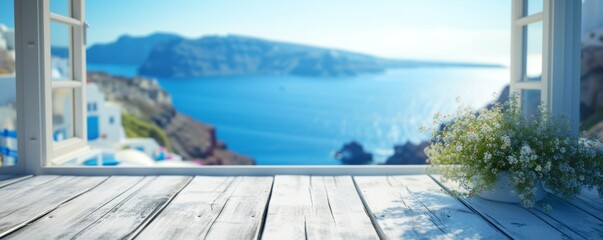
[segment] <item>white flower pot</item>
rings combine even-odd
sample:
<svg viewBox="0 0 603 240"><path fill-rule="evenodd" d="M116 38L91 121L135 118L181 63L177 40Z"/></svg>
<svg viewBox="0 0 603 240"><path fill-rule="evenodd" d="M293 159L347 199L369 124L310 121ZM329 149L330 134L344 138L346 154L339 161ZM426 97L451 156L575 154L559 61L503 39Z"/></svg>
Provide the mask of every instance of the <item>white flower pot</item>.
<svg viewBox="0 0 603 240"><path fill-rule="evenodd" d="M479 194L480 198L495 201L511 203L520 203L521 201L518 195L512 195L511 192L515 189L509 182L511 175L507 172L501 172L493 188L489 190L484 191ZM535 195L535 201L541 201L545 196L545 192L542 186L543 185L539 183Z"/></svg>

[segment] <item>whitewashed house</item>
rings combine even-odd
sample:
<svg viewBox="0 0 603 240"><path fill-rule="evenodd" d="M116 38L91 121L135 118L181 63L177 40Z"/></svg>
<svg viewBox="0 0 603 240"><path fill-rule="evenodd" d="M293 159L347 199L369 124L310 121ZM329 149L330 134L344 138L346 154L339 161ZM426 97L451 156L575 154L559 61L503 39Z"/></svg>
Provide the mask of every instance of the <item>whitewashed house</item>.
<svg viewBox="0 0 603 240"><path fill-rule="evenodd" d="M101 92L96 83L88 83L86 87L87 93L87 101L86 105L87 113L87 134L88 142L92 149L97 149L102 150L103 160L116 160L119 164L140 165L153 165L155 161L170 160L182 160L182 158L176 154L167 152L167 150L161 146L152 138L127 138L122 122L122 114L121 107L117 104L106 101L105 94ZM132 154L128 149L141 152L145 155Z"/></svg>
<svg viewBox="0 0 603 240"><path fill-rule="evenodd" d="M87 89L87 102L86 106L87 110L87 122L88 140L90 144L96 147L111 148L117 147L126 137L124 129L122 125L121 116L121 108L116 104L105 101L105 95L101 92L96 84L92 83L88 83L86 87Z"/></svg>
<svg viewBox="0 0 603 240"><path fill-rule="evenodd" d="M9 29L7 26L0 24L0 48L8 50L11 55L12 55L13 59L15 58L15 36L14 31L13 29Z"/></svg>

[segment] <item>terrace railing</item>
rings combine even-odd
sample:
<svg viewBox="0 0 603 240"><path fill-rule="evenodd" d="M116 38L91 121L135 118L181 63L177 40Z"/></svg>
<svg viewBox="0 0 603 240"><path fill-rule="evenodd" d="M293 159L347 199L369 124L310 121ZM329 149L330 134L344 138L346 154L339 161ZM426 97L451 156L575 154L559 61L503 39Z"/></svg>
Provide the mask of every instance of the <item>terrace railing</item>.
<svg viewBox="0 0 603 240"><path fill-rule="evenodd" d="M12 130L6 129L0 130L0 156L2 160L0 164L2 166L6 166L15 165L17 161L18 156L17 145L17 132Z"/></svg>

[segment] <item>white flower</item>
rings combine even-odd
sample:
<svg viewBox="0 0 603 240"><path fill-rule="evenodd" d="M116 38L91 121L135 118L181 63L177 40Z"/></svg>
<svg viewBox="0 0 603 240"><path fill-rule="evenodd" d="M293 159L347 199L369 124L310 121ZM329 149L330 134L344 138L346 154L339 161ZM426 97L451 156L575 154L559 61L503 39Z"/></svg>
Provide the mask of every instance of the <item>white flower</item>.
<svg viewBox="0 0 603 240"><path fill-rule="evenodd" d="M459 152L463 150L463 147L461 145L457 145L456 150L456 151L460 151Z"/></svg>
<svg viewBox="0 0 603 240"><path fill-rule="evenodd" d="M548 204L545 204L543 208L546 213L550 213L552 210L552 206Z"/></svg>
<svg viewBox="0 0 603 240"><path fill-rule="evenodd" d="M509 146L510 146L511 142L511 138L508 136L502 136L501 139L503 142L503 149L504 149Z"/></svg>
<svg viewBox="0 0 603 240"><path fill-rule="evenodd" d="M525 146L522 146L521 150L521 154L523 155L527 155L531 154L532 150L528 145L523 145Z"/></svg>
<svg viewBox="0 0 603 240"><path fill-rule="evenodd" d="M486 160L490 160L492 157L492 155L488 152L487 151L484 155L484 159Z"/></svg>
<svg viewBox="0 0 603 240"><path fill-rule="evenodd" d="M510 164L513 164L518 161L517 160L514 156L508 156L507 159Z"/></svg>
<svg viewBox="0 0 603 240"><path fill-rule="evenodd" d="M535 169L535 171L540 172L542 171L542 167L539 165L537 165Z"/></svg>

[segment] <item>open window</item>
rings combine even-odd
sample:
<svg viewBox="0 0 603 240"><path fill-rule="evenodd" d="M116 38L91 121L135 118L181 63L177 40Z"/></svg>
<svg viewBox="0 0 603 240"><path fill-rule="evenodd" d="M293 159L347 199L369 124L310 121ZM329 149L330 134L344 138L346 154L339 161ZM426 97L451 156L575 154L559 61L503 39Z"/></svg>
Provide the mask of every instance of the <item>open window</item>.
<svg viewBox="0 0 603 240"><path fill-rule="evenodd" d="M87 149L85 95L86 74L85 59L85 39L84 0L52 0L43 2L44 11L49 13L44 24L46 41L45 42L45 63L44 74L46 86L45 96L47 112L45 117L47 126L45 136L47 142L52 142L51 147L47 149L49 158L48 165L60 164L63 160L67 160L75 154Z"/></svg>
<svg viewBox="0 0 603 240"><path fill-rule="evenodd" d="M513 24L512 29L513 33L512 42L512 54L511 59L512 69L512 90L519 94L522 107L522 112L527 115L531 115L538 112L538 107L541 103L546 103L546 98L543 94L543 85L546 79L543 80L543 68L545 64L543 57L543 45L545 38L543 27L543 14L544 0L520 0L514 1L513 12Z"/></svg>
<svg viewBox="0 0 603 240"><path fill-rule="evenodd" d="M513 0L512 13L511 72L511 91L518 94L523 113L527 115L537 114L539 105L547 107L550 112L567 116L573 127L578 130L579 116L578 112L579 84L581 1L526 0Z"/></svg>

